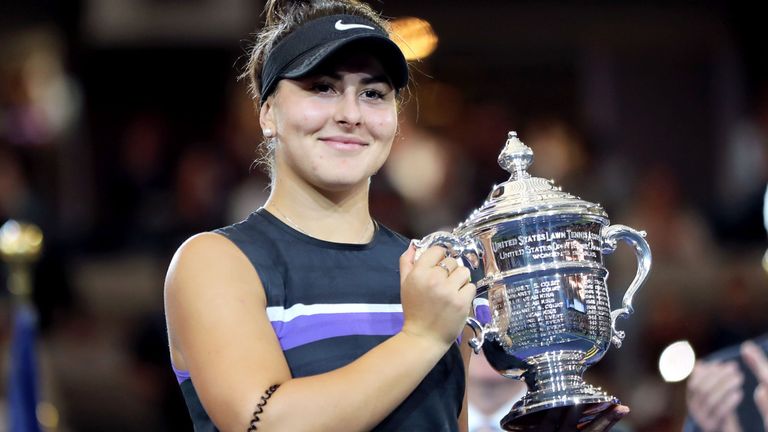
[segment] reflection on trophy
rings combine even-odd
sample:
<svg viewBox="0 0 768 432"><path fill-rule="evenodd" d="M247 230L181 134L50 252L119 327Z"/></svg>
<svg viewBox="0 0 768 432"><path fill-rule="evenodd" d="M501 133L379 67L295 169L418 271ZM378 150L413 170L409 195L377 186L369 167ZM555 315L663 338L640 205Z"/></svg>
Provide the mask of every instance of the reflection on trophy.
<svg viewBox="0 0 768 432"><path fill-rule="evenodd" d="M573 274L565 277L567 282L565 291L566 295L566 307L576 310L582 313L587 313L585 299L585 277L581 274ZM565 252L564 259L567 261L583 261L585 257L583 251L583 247L578 241L570 240L565 243Z"/></svg>
<svg viewBox="0 0 768 432"><path fill-rule="evenodd" d="M542 425L572 421L574 428L588 422L619 403L618 399L583 381L585 369L600 360L612 342L619 348L625 334L616 327L617 319L631 314L633 296L647 277L652 257L644 233L622 225L611 225L602 207L564 192L551 181L531 176L527 171L534 153L511 131L498 163L512 175L508 181L494 187L486 202L451 233L440 232L429 235L416 244L421 249L434 245L443 245L455 256L463 258L472 270L472 278L479 290L475 303L475 318L467 318L476 335L469 343L477 353L482 349L490 364L503 376L525 381L529 391L500 422L504 430L541 430ZM638 263L637 274L625 293L620 310L611 311L606 282L608 272L603 264L603 255L613 253L621 239L634 247Z"/></svg>

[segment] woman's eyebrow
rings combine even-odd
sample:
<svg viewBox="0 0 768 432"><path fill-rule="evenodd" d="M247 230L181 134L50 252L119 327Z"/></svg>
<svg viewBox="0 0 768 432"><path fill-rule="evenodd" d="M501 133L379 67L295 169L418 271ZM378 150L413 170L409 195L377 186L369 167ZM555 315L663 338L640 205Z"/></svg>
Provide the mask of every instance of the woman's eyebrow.
<svg viewBox="0 0 768 432"><path fill-rule="evenodd" d="M319 73L312 78L325 78L337 81L341 80L341 76L339 73L333 72L322 72L324 73Z"/></svg>
<svg viewBox="0 0 768 432"><path fill-rule="evenodd" d="M363 84L382 83L391 84L391 80L385 75L383 74L379 74L381 75L377 75L365 78L362 78L361 81Z"/></svg>
<svg viewBox="0 0 768 432"><path fill-rule="evenodd" d="M374 83L383 83L390 84L391 82L389 78L386 74L379 74L360 79L362 83L366 85ZM329 72L318 74L318 77L324 77L336 81L342 80L342 75L336 72Z"/></svg>

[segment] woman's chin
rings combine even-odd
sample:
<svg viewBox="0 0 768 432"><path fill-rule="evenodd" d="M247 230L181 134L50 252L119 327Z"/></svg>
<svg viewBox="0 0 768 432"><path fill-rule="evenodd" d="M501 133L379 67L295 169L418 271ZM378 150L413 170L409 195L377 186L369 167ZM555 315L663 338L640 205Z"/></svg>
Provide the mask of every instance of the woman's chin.
<svg viewBox="0 0 768 432"><path fill-rule="evenodd" d="M366 175L347 175L341 176L337 174L333 176L324 176L326 177L316 179L315 186L322 190L325 190L331 192L342 192L352 190L361 187L367 187L368 185L370 176Z"/></svg>

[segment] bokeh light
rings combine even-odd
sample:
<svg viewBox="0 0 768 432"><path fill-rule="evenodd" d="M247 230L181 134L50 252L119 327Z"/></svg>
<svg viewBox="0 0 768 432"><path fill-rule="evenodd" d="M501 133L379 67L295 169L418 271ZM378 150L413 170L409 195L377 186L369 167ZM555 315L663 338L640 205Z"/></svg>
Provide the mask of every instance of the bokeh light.
<svg viewBox="0 0 768 432"><path fill-rule="evenodd" d="M692 347L688 341L678 341L673 343L664 349L659 359L659 371L664 380L668 382L678 382L683 380L689 376L694 367L696 356Z"/></svg>
<svg viewBox="0 0 768 432"><path fill-rule="evenodd" d="M391 21L391 30L392 38L403 52L407 60L414 60L426 58L436 49L438 42L438 38L429 22L420 18L410 17L403 17Z"/></svg>

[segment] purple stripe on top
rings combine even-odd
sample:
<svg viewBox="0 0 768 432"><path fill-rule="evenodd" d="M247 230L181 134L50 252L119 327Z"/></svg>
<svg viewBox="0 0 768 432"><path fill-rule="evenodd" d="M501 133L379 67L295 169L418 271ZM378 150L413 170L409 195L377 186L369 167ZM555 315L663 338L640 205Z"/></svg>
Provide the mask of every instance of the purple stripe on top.
<svg viewBox="0 0 768 432"><path fill-rule="evenodd" d="M173 370L175 375L176 375L177 382L180 384L185 381L189 379L190 379L190 375L189 371L186 371L178 369L172 364L171 365Z"/></svg>
<svg viewBox="0 0 768 432"><path fill-rule="evenodd" d="M272 321L271 323L279 339L282 349L286 350L309 343L329 338L356 335L394 335L402 329L403 321L403 312L361 312L357 313L320 314L300 316L287 322L279 321Z"/></svg>

